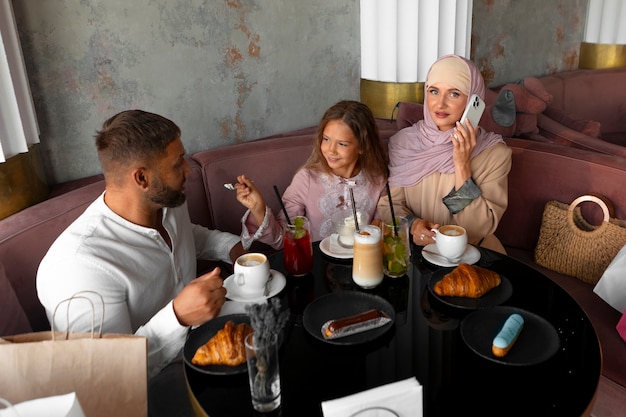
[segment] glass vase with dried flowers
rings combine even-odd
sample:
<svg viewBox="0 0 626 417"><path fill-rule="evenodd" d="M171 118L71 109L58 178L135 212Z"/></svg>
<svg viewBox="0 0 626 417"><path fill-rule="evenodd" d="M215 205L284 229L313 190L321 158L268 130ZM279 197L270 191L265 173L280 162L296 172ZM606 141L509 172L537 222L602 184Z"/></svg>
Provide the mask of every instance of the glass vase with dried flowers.
<svg viewBox="0 0 626 417"><path fill-rule="evenodd" d="M251 396L254 409L260 412L269 412L279 407L281 403L281 393L278 350L280 334L288 318L289 312L281 309L281 304L278 298L273 298L264 304L253 304L245 306L246 312L250 318L250 324L254 331L246 337L245 342Z"/></svg>

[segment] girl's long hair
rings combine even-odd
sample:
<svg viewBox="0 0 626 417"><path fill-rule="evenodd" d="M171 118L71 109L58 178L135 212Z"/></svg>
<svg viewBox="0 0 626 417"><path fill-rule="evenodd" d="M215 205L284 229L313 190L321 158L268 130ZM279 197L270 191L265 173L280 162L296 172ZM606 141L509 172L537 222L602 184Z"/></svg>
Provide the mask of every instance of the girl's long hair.
<svg viewBox="0 0 626 417"><path fill-rule="evenodd" d="M376 184L387 181L389 173L388 162L388 156L380 140L378 127L372 112L367 105L356 101L343 100L328 108L320 120L315 137L313 149L311 154L304 166L306 168L321 172L332 174L332 171L321 152L321 144L325 127L330 121L341 120L350 128L357 139L360 155L357 163L361 170L369 181Z"/></svg>

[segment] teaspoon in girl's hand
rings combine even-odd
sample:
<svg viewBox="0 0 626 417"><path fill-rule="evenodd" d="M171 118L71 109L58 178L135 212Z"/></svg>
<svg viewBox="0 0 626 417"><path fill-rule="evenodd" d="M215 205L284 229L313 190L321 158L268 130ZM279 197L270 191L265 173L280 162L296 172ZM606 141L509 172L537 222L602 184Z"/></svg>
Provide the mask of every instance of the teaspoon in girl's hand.
<svg viewBox="0 0 626 417"><path fill-rule="evenodd" d="M235 191L235 188L233 184L231 183L226 183L225 182L224 187L227 189L231 191ZM252 182L254 182L253 180Z"/></svg>

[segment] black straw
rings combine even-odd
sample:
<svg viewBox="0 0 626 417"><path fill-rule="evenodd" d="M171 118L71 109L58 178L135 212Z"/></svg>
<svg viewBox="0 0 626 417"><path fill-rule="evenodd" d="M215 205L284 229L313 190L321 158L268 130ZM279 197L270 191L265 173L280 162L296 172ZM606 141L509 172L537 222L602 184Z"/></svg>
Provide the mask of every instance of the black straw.
<svg viewBox="0 0 626 417"><path fill-rule="evenodd" d="M284 205L280 194L278 189L276 185L273 186L273 187L277 197L280 205L285 216L289 225L293 224L292 223L287 213L286 209Z"/></svg>
<svg viewBox="0 0 626 417"><path fill-rule="evenodd" d="M392 217L392 221L394 229L394 233L396 237L398 236L398 232L397 227L395 214L390 190L389 183L386 184L386 189L387 193Z"/></svg>
<svg viewBox="0 0 626 417"><path fill-rule="evenodd" d="M352 208L354 219L355 225L355 229L358 234L360 231L359 225L358 222L356 209L354 197L353 193L353 189L351 186L349 189L352 202Z"/></svg>

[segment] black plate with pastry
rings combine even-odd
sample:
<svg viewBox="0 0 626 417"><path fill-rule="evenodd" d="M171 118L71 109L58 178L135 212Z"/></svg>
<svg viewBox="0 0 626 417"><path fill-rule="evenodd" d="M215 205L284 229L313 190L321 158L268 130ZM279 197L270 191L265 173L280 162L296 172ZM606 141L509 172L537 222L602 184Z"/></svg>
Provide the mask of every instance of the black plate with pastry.
<svg viewBox="0 0 626 417"><path fill-rule="evenodd" d="M498 363L516 366L529 366L544 362L556 354L560 345L560 341L556 329L544 318L534 313L519 308L508 306L499 306L492 309L480 310L471 313L464 318L460 326L461 336L468 347L483 358ZM525 321L517 339L506 356L497 358L492 352L493 340L498 333L509 316L514 313L520 314Z"/></svg>
<svg viewBox="0 0 626 417"><path fill-rule="evenodd" d="M492 289L480 297L476 298L453 296L446 296L438 295L435 291L435 284L442 280L446 274L450 273L455 268L442 268L433 272L428 285L429 292L438 300L448 306L457 308L475 310L489 308L500 305L507 301L511 296L513 292L513 288L511 282L503 275L499 273L501 281L500 285Z"/></svg>
<svg viewBox="0 0 626 417"><path fill-rule="evenodd" d="M235 314L231 315L220 316L213 319L191 331L185 343L183 351L183 356L185 363L197 371L202 373L216 375L226 375L239 374L247 372L247 363L244 362L240 365L235 366L221 365L212 365L202 366L192 363L192 359L198 348L207 343L219 330L223 329L227 321L232 320L235 325L242 323L250 323L249 315L244 314Z"/></svg>
<svg viewBox="0 0 626 417"><path fill-rule="evenodd" d="M357 291L340 291L325 295L316 299L306 307L303 313L303 324L308 333L314 337L326 343L338 345L355 345L372 341L384 335L393 325L395 320L395 311L392 305L386 300L378 296ZM322 334L322 327L326 322L354 315L372 309L379 310L386 314L392 320L382 326L354 334L327 340Z"/></svg>

